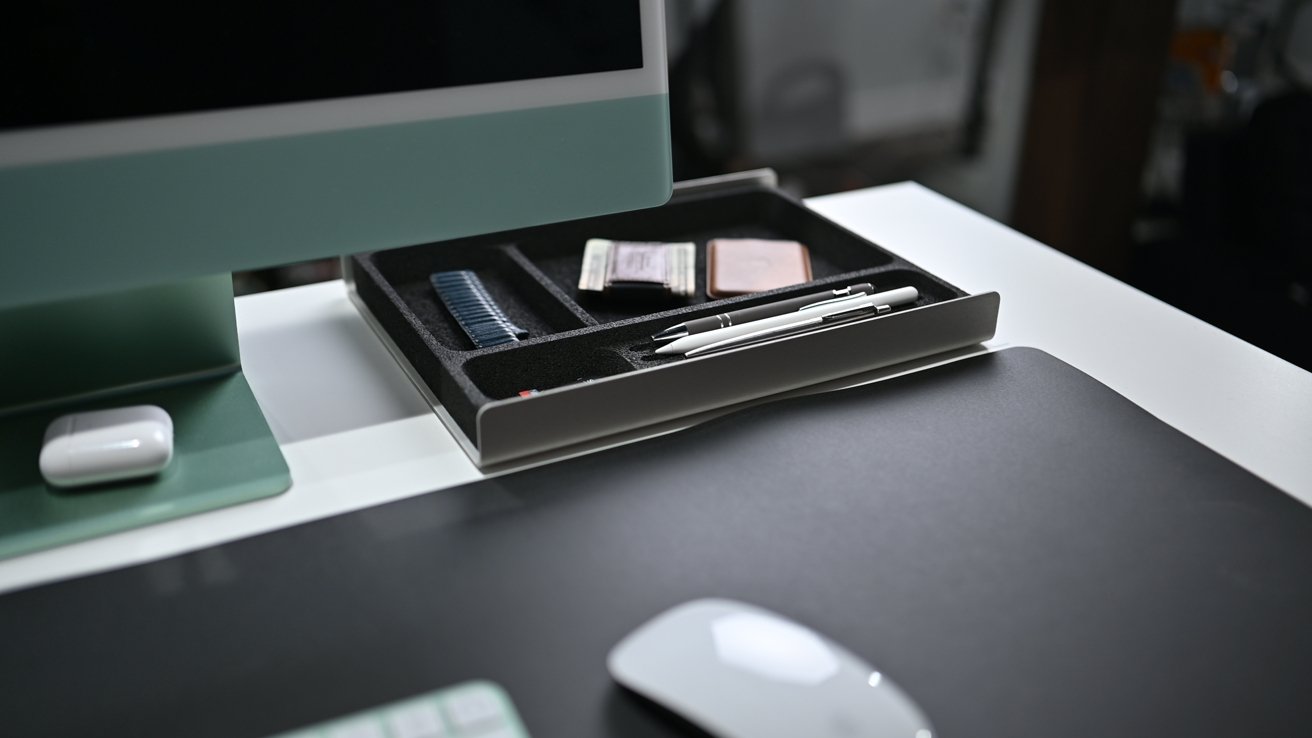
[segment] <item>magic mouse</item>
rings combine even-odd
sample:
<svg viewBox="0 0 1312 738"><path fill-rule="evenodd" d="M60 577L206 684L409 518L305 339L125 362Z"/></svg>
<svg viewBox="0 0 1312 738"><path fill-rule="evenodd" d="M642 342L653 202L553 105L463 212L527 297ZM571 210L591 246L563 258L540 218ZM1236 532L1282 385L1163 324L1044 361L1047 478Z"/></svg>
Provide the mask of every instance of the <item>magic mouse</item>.
<svg viewBox="0 0 1312 738"><path fill-rule="evenodd" d="M620 641L608 655L608 668L615 681L674 712L711 733L724 738L824 737L934 738L931 722L909 696L888 678L861 659L813 630L759 607L722 599L703 599L681 604L653 618Z"/></svg>

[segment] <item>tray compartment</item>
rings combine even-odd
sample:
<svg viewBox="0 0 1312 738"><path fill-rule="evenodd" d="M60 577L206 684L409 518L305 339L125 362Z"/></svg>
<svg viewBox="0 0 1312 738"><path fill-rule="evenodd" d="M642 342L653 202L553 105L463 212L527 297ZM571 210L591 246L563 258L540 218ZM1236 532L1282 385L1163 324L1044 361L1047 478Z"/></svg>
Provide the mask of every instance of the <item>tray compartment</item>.
<svg viewBox="0 0 1312 738"><path fill-rule="evenodd" d="M458 351L472 351L477 349L442 303L429 281L429 275L436 271L471 270L479 277L492 297L511 320L528 331L530 339L583 327L593 322L584 314L580 314L527 270L532 268L500 245L481 248L462 248L450 245L430 245L376 253L374 263L378 272L413 316L443 348Z"/></svg>
<svg viewBox="0 0 1312 738"><path fill-rule="evenodd" d="M581 336L569 341L520 346L512 350L490 353L471 358L465 365L465 370L472 383L487 397L498 399L517 397L519 392L525 390L546 390L630 372L637 368L617 351L588 348L596 342L595 337Z"/></svg>
<svg viewBox="0 0 1312 738"><path fill-rule="evenodd" d="M753 238L797 240L809 248L814 281L893 263L893 257L795 202L766 191L758 191L684 198L657 209L621 214L550 226L519 240L518 248L538 269L568 294L576 294L584 244L590 238L621 240L678 242L689 241L697 244L697 293L689 299L660 302L623 301L595 295L577 295L578 304L601 324L649 315L654 312L686 309L713 301L706 296L706 244L712 238Z"/></svg>
<svg viewBox="0 0 1312 738"><path fill-rule="evenodd" d="M657 345L650 340L650 336L660 330L677 323L719 313L766 303L776 300L864 282L873 284L876 292L907 286L916 287L920 296L915 302L896 307L895 313L960 297L959 290L924 272L898 267L848 273L821 283L812 282L778 291L749 296L743 302L732 304L721 301L704 304L701 308L672 317L658 316L630 322L615 328L616 342L613 347L639 368L662 365L684 361L683 357L655 354Z"/></svg>

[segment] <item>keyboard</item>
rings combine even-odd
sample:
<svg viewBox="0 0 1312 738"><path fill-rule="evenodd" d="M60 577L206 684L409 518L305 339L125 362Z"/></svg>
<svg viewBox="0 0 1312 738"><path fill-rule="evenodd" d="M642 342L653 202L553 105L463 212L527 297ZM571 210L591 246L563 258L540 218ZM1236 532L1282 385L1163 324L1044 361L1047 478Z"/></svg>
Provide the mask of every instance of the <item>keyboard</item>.
<svg viewBox="0 0 1312 738"><path fill-rule="evenodd" d="M530 738L509 696L499 685L486 681L470 681L334 719L315 725L280 734L273 738Z"/></svg>

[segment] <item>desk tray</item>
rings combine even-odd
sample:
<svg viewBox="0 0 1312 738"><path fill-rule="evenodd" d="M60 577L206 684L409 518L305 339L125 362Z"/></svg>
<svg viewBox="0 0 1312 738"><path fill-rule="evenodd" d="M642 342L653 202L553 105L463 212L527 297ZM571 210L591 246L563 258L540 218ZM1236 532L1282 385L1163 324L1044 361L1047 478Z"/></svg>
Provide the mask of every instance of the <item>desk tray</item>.
<svg viewBox="0 0 1312 738"><path fill-rule="evenodd" d="M347 257L343 266L353 301L476 464L485 467L656 423L982 342L994 335L999 301L997 292L972 296L827 219L774 188L774 173L767 170L678 184L669 204L656 208ZM655 355L651 334L684 320L861 282L872 282L877 290L914 285L921 298L886 315L840 324L818 331L691 359ZM580 293L576 290L584 242L590 238L644 241L695 241L698 247L697 295L686 300L658 304L620 301ZM811 250L812 282L755 294L715 300L706 297L706 241L718 237L782 238L803 242ZM508 316L531 334L525 341L477 349L442 306L428 280L432 271L473 269ZM521 390L538 390L537 394L521 398Z"/></svg>

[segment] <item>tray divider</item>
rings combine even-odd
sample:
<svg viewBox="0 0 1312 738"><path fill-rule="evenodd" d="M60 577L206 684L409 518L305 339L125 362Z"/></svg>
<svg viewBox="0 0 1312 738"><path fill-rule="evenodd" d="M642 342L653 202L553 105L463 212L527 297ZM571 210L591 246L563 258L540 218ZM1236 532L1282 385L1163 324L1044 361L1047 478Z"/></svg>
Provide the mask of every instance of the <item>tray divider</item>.
<svg viewBox="0 0 1312 738"><path fill-rule="evenodd" d="M503 247L509 258L514 263L581 321L587 327L599 325L599 321L580 305L543 272L515 245L510 244Z"/></svg>

